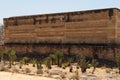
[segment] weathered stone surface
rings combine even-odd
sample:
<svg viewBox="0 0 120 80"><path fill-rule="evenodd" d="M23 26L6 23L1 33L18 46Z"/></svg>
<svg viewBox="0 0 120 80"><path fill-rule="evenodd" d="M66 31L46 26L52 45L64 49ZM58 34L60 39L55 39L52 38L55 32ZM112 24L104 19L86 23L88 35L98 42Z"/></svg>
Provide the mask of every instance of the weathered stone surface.
<svg viewBox="0 0 120 80"><path fill-rule="evenodd" d="M120 47L115 45L104 45L106 46L101 45L97 46L99 45L94 46L96 45L92 46L94 45L68 45L70 44L62 45L52 44L50 45L46 44L42 45L44 44L40 45L42 44L37 45L33 44L29 45L25 45L24 43L24 45L12 44L6 44L8 45L0 46L0 50L4 50L8 48L13 48L16 52L21 54L25 54L29 55L30 54L32 56L31 54L36 55L34 54L45 55L43 54L47 55L51 54L58 50L62 51L64 54L69 55L73 54L80 55L85 55L87 57L91 58L95 57L95 58L108 60L112 61L110 60L114 61L115 60L115 56L118 55L120 55Z"/></svg>
<svg viewBox="0 0 120 80"><path fill-rule="evenodd" d="M120 20L120 13L119 9L113 8L109 9L94 10L84 11L73 12L63 13L49 14L41 15L26 16L14 17L6 18L4 19L5 29L5 43L87 43L98 44L105 43L103 44L110 43L119 43L120 41L119 36L120 30L119 32Z"/></svg>

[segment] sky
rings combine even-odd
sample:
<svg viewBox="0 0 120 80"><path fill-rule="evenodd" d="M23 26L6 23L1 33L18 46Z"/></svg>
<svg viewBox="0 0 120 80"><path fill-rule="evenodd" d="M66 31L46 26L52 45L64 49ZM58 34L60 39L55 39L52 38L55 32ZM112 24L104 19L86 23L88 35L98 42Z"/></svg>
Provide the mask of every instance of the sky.
<svg viewBox="0 0 120 80"><path fill-rule="evenodd" d="M95 9L110 8L119 8L120 10L120 0L0 0L0 24L3 24L3 18L7 18L12 16L16 16L31 15L40 14L55 13L64 12L75 11L90 10Z"/></svg>

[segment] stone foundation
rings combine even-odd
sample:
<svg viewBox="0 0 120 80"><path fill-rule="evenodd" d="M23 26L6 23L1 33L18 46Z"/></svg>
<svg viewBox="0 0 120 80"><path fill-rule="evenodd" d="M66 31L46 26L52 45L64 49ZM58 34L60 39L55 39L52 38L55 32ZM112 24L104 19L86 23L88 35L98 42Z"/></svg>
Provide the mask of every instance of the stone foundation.
<svg viewBox="0 0 120 80"><path fill-rule="evenodd" d="M115 60L115 56L120 55L120 46L118 45L100 45L86 44L82 45L84 44L18 44L20 45L16 44L7 44L3 46L1 46L1 50L4 50L8 48L12 48L13 49L18 53L22 55L23 54L30 54L32 56L31 54L35 55L36 54L44 55L48 55L53 53L58 50L62 51L63 53L67 55L67 54L70 55L68 54L84 55L87 57L91 58L95 58L108 60L113 61Z"/></svg>

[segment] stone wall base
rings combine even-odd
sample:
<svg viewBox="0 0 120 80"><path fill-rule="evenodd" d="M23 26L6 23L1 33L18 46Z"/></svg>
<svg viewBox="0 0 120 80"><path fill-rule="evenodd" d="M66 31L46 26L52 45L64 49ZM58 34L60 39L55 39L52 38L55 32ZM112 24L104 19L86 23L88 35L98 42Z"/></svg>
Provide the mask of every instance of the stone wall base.
<svg viewBox="0 0 120 80"><path fill-rule="evenodd" d="M55 52L55 51L59 50L63 52L65 54L72 54L81 55L85 55L86 57L95 58L103 59L108 60L113 60L111 61L115 60L115 56L120 55L120 46L118 45L90 45L86 44L86 45L81 44L83 45L79 44L7 44L3 46L0 46L1 51L2 50L6 50L7 48L11 48L15 50L17 53L18 54L22 54L20 55L24 54L28 55L28 54L32 55L33 53L33 55L37 54L44 55L48 55Z"/></svg>

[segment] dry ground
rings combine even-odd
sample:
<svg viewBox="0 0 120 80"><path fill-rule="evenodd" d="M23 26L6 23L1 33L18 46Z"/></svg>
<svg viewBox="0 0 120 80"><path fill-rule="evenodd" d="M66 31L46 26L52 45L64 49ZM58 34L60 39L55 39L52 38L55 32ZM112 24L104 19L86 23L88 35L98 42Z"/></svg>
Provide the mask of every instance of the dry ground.
<svg viewBox="0 0 120 80"><path fill-rule="evenodd" d="M76 80L77 77L80 80L120 80L120 75L116 72L118 72L118 69L116 68L113 69L104 67L98 68L96 69L94 74L91 73L93 69L93 67L89 68L86 73L82 74L80 68L78 69L75 68L77 67L73 65L72 68L73 66L73 72L69 72L69 69L71 68L67 67L65 68L67 69L60 68L55 65L52 66L52 69L47 69L45 65L42 65L43 69L42 68L43 74L38 74L36 73L37 69L37 68L32 66L32 64L28 64L30 65L24 65L22 69L19 69L19 66L17 65L13 67L11 67L13 68L7 71L0 71L0 80ZM26 68L29 68L30 72L27 73L25 72Z"/></svg>

